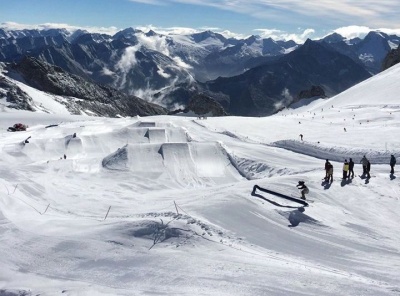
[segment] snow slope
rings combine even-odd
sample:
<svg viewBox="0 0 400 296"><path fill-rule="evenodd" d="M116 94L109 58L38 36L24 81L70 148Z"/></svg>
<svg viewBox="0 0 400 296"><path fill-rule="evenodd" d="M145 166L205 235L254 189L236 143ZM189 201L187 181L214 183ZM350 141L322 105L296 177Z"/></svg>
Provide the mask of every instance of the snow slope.
<svg viewBox="0 0 400 296"><path fill-rule="evenodd" d="M321 100L265 118L224 117L201 120L190 117L166 116L111 119L15 111L5 107L0 118L0 295L330 295L400 295L399 177L389 175L389 154L400 155L400 141L397 136L400 124L400 106L398 98L400 83L398 65L331 99ZM313 201L307 207L260 191L250 195L254 185L290 195L299 196L295 184L303 179L310 188L308 199ZM351 157L355 162L356 178L341 181L341 169L344 159ZM328 156L334 166L334 183L322 183L324 161ZM359 161L364 154L371 159L371 179L361 179ZM7 133L4 129L16 122L24 122L30 126L26 132ZM21 144L30 135L30 143ZM304 134L304 141L300 141L299 134Z"/></svg>

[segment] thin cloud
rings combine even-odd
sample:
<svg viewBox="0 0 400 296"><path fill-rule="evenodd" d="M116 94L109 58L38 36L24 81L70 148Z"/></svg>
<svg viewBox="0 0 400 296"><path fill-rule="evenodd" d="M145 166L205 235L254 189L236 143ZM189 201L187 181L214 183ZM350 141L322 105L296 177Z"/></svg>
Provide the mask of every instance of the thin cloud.
<svg viewBox="0 0 400 296"><path fill-rule="evenodd" d="M139 3L153 5L164 5L165 3L166 2L162 2L157 0L129 0L130 2L134 2Z"/></svg>
<svg viewBox="0 0 400 296"><path fill-rule="evenodd" d="M245 35L241 34L215 27L202 27L198 28L180 27L162 27L151 25L143 25L135 27L143 32L147 32L151 30L163 35L189 35L206 31L212 31L220 34L227 38L232 38L241 39L246 37Z"/></svg>
<svg viewBox="0 0 400 296"><path fill-rule="evenodd" d="M197 33L201 31L198 29L191 28L187 27L162 27L156 26L149 24L151 25L142 25L135 27L143 32L147 32L151 30L163 35L187 35Z"/></svg>
<svg viewBox="0 0 400 296"><path fill-rule="evenodd" d="M289 23L294 21L293 17L289 16L297 15L296 21L300 22L299 18L302 18L301 22L304 24L316 24L317 21L323 21L327 24L338 25L351 22L354 23L369 24L378 27L384 26L389 27L395 26L400 27L400 6L398 0L382 0L378 1L374 0L311 0L307 1L301 0L200 0L163 0L162 2L157 0L132 0L130 1L152 4L165 5L178 3L212 7L223 10L227 10L251 16L257 18L266 19Z"/></svg>
<svg viewBox="0 0 400 296"><path fill-rule="evenodd" d="M259 35L264 38L271 38L274 40L292 40L299 44L303 43L306 39L311 38L313 38L315 34L315 30L310 28L303 30L299 30L299 33L291 33L284 31L276 29L255 29L254 31L258 32L258 36Z"/></svg>
<svg viewBox="0 0 400 296"><path fill-rule="evenodd" d="M0 24L0 28L8 30L16 30L33 29L39 30L58 29L63 28L71 32L78 30L85 30L91 33L100 33L104 34L113 35L120 30L116 27L87 27L89 26L82 27L70 25L63 23L48 23L31 25L29 24L23 24L12 22L4 22Z"/></svg>
<svg viewBox="0 0 400 296"><path fill-rule="evenodd" d="M400 29L377 28L372 28L365 26L358 26L352 25L354 26L350 26L342 27L338 28L333 31L348 39L359 38L363 38L371 31L377 31L385 33L389 35L400 35ZM332 32L328 34L328 35L332 33Z"/></svg>

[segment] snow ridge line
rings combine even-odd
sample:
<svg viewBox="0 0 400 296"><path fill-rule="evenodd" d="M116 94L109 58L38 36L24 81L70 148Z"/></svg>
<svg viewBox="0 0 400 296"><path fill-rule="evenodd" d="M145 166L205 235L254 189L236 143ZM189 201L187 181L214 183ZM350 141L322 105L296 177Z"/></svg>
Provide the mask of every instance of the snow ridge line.
<svg viewBox="0 0 400 296"><path fill-rule="evenodd" d="M246 173L245 171L241 169L234 155L228 151L228 149L223 143L223 142L218 141L218 144L223 151L227 156L230 162L234 168L238 171L241 176L248 180L252 180L253 178L247 174Z"/></svg>
<svg viewBox="0 0 400 296"><path fill-rule="evenodd" d="M359 162L364 154L372 163L377 164L389 164L391 154L395 155L399 155L400 151L379 151L368 149L350 149L338 146L328 147L319 144L301 141L293 140L282 140L271 143L269 146L276 147L292 151L293 152L302 154L320 159L328 159L331 161L343 162L346 159L352 158L355 163L359 163Z"/></svg>

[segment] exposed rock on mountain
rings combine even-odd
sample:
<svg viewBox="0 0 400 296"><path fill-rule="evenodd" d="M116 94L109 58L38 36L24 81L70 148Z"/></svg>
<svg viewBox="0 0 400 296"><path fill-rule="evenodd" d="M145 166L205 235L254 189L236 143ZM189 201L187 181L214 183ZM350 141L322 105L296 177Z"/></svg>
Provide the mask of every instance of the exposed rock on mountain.
<svg viewBox="0 0 400 296"><path fill-rule="evenodd" d="M267 115L297 99L300 91L310 89L312 85L320 85L329 97L369 77L359 68L363 68L372 74L378 73L384 58L391 48L397 47L400 42L400 37L379 32L370 32L364 39L356 38L349 40L336 33L330 35L319 41L321 49L305 50L309 46L310 40L301 47L293 41L276 41L270 38L264 39L258 36L251 36L245 39L234 39L209 31L188 35L162 35L153 31L145 32L132 28L128 28L117 32L114 36L87 32L83 30L69 31L65 29L33 30L14 30L0 29L0 62L18 62L26 55L32 56L39 60L59 67L65 71L79 76L88 81L108 86L116 90L154 102L171 109L187 105L194 94L205 93L221 104L229 114L244 115ZM63 92L63 89L43 80L42 83L52 91ZM86 96L88 98L98 90L90 90ZM31 85L35 85L33 77L31 77ZM69 95L75 95L71 88ZM345 61L343 55L351 59ZM91 100L85 99L86 104Z"/></svg>
<svg viewBox="0 0 400 296"><path fill-rule="evenodd" d="M327 36L319 41L328 45L337 51L351 58L355 61L361 63L371 74L377 74L381 69L382 62L386 56L394 46L398 46L400 42L400 38L395 35L389 35L382 32L370 31L363 39L357 38L347 40L342 36L336 33Z"/></svg>
<svg viewBox="0 0 400 296"><path fill-rule="evenodd" d="M400 44L399 47L396 49L392 49L385 58L382 65L382 71L383 71L393 66L398 63L400 63Z"/></svg>
<svg viewBox="0 0 400 296"><path fill-rule="evenodd" d="M302 90L309 89L314 85L320 85L325 91L328 96L334 95L371 76L362 66L351 59L329 48L308 39L304 45L277 60L252 69L239 76L218 79L205 84L209 91L216 93L222 92L230 98L229 106L225 108L229 114L249 116L267 115L272 114L281 108L288 105L294 101Z"/></svg>
<svg viewBox="0 0 400 296"><path fill-rule="evenodd" d="M0 98L6 98L6 102L8 103L8 107L16 109L26 110L33 111L32 104L32 98L27 94L23 91L16 85L4 77L0 75Z"/></svg>
<svg viewBox="0 0 400 296"><path fill-rule="evenodd" d="M185 110L186 112L191 111L195 112L194 113L199 115L212 114L212 116L224 116L228 115L222 106L222 105L210 97L204 94L197 94L192 97L186 109Z"/></svg>
<svg viewBox="0 0 400 296"><path fill-rule="evenodd" d="M302 90L298 95L298 100L303 99L317 97L323 98L326 97L325 92L321 86L316 86L312 85L310 89L306 90Z"/></svg>
<svg viewBox="0 0 400 296"><path fill-rule="evenodd" d="M26 57L19 63L9 65L9 75L15 78L22 77L24 82L35 88L45 92L69 98L62 102L74 114L80 114L82 110L86 110L95 115L108 116L112 117L119 116L125 116L166 114L167 110L157 105L145 101L134 96L127 95L107 86L102 86L85 80L79 76L69 74L59 67L48 64L31 57Z"/></svg>

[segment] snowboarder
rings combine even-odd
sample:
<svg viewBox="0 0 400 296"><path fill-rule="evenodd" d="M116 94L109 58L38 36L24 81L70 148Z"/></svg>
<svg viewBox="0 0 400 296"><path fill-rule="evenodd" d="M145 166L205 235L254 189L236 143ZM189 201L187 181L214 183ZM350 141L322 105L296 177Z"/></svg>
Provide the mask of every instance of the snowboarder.
<svg viewBox="0 0 400 296"><path fill-rule="evenodd" d="M347 160L346 158L343 166L343 178L341 179L345 180L347 179L347 175L349 170L349 162L348 164Z"/></svg>
<svg viewBox="0 0 400 296"><path fill-rule="evenodd" d="M303 141L303 135L302 134L298 135L300 136L301 141Z"/></svg>
<svg viewBox="0 0 400 296"><path fill-rule="evenodd" d="M297 186L299 190L300 188L301 190L301 199L306 200L305 195L309 193L309 190L307 186L306 186L304 181L299 181Z"/></svg>
<svg viewBox="0 0 400 296"><path fill-rule="evenodd" d="M72 136L72 138L76 138L76 134L75 132Z"/></svg>
<svg viewBox="0 0 400 296"><path fill-rule="evenodd" d="M392 153L390 161L390 165L391 169L390 174L394 174L394 167L396 163L396 159Z"/></svg>
<svg viewBox="0 0 400 296"><path fill-rule="evenodd" d="M65 153L64 155L64 159L68 158L67 157Z"/></svg>
<svg viewBox="0 0 400 296"><path fill-rule="evenodd" d="M364 155L360 162L362 164L363 168L363 174L364 176L367 172L367 168L368 160L365 155Z"/></svg>
<svg viewBox="0 0 400 296"><path fill-rule="evenodd" d="M349 163L349 169L348 176L349 180L350 178L354 178L354 163L351 157Z"/></svg>

